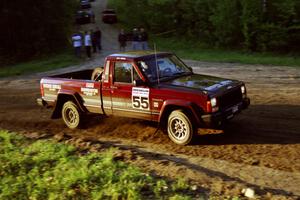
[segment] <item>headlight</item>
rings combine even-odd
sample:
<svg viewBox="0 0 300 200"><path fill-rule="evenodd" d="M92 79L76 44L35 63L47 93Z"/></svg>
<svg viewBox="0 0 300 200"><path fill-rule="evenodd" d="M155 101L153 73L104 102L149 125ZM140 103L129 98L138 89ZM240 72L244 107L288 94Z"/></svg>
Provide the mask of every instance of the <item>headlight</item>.
<svg viewBox="0 0 300 200"><path fill-rule="evenodd" d="M210 101L211 103L212 108L213 107L217 106L217 99L216 98L212 98Z"/></svg>
<svg viewBox="0 0 300 200"><path fill-rule="evenodd" d="M216 112L220 109L219 108L217 105L217 99L215 98L213 98L208 101L207 102L207 112Z"/></svg>
<svg viewBox="0 0 300 200"><path fill-rule="evenodd" d="M241 86L241 90L242 94L245 94L246 93L246 89L245 86Z"/></svg>

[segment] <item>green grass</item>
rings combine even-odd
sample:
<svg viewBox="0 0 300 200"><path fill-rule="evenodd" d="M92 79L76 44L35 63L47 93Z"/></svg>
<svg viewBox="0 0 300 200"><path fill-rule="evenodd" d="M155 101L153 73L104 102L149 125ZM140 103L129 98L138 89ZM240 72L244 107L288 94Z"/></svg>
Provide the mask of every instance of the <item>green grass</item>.
<svg viewBox="0 0 300 200"><path fill-rule="evenodd" d="M80 61L80 59L76 58L70 50L67 50L67 51L53 55L43 56L44 57L29 62L19 63L14 65L4 66L0 66L0 77L4 77L11 76L29 74L39 72L47 71L56 69L70 66L71 65L78 64Z"/></svg>
<svg viewBox="0 0 300 200"><path fill-rule="evenodd" d="M20 135L2 130L0 130L0 199L117 199L170 199L174 200L187 199L203 199L205 196L198 191L192 191L188 183L184 179L172 180L166 180L148 175L142 172L139 168L132 166L120 161L116 161L113 155L114 149L110 149L103 153L97 153L81 152L72 146L54 142L51 140L33 140L27 139Z"/></svg>
<svg viewBox="0 0 300 200"><path fill-rule="evenodd" d="M198 42L192 41L186 41L181 39L175 38L170 38L152 37L150 43L153 47L154 42L158 51L170 51L175 53L182 58L202 61L217 62L229 62L249 64L277 65L280 66L300 66L300 55L281 55L270 53L250 53L239 51L234 51L218 49L212 49Z"/></svg>

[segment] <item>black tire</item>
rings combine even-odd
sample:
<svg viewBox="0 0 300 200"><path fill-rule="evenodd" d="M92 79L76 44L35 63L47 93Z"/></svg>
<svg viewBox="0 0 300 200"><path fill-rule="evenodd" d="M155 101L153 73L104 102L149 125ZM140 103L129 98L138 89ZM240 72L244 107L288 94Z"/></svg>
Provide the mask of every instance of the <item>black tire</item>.
<svg viewBox="0 0 300 200"><path fill-rule="evenodd" d="M172 111L168 118L168 128L167 126L168 134L169 138L175 143L181 145L186 145L190 143L193 138L194 134L194 130L195 132L193 125L191 121L185 113L181 110L175 110L173 111Z"/></svg>
<svg viewBox="0 0 300 200"><path fill-rule="evenodd" d="M71 101L68 101L64 103L62 110L62 116L63 120L67 127L71 128L69 129L74 129L79 127L81 123L82 118L81 115L80 111L75 103Z"/></svg>

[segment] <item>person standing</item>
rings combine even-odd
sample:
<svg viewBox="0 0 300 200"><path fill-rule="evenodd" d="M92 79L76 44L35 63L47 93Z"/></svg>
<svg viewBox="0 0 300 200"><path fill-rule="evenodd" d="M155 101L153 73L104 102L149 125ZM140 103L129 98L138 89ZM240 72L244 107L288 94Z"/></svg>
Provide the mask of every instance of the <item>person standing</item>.
<svg viewBox="0 0 300 200"><path fill-rule="evenodd" d="M121 30L118 36L119 45L120 51L125 51L127 38L125 33L123 28L122 30L121 28Z"/></svg>
<svg viewBox="0 0 300 200"><path fill-rule="evenodd" d="M91 35L92 45L93 53L96 53L97 51L97 40L95 32L94 33L92 29L91 31Z"/></svg>
<svg viewBox="0 0 300 200"><path fill-rule="evenodd" d="M100 27L97 27L95 32L93 34L95 38L96 47L98 48L99 52L100 52L102 48L101 41L102 34L100 29L98 28Z"/></svg>
<svg viewBox="0 0 300 200"><path fill-rule="evenodd" d="M95 23L95 16L94 12L90 9L86 12L88 13L90 17L90 21L91 23Z"/></svg>
<svg viewBox="0 0 300 200"><path fill-rule="evenodd" d="M91 58L91 48L92 44L91 37L90 33L87 31L86 30L84 37L84 43L86 51L87 57L90 58Z"/></svg>
<svg viewBox="0 0 300 200"><path fill-rule="evenodd" d="M140 30L140 34L141 48L142 50L146 50L150 49L148 47L148 35L144 28L141 28Z"/></svg>
<svg viewBox="0 0 300 200"><path fill-rule="evenodd" d="M132 49L135 50L140 50L140 45L138 44L140 44L139 40L140 40L139 36L139 32L137 28L134 28L132 34Z"/></svg>
<svg viewBox="0 0 300 200"><path fill-rule="evenodd" d="M73 46L75 50L75 54L77 57L81 57L81 53L82 39L81 34L77 33L75 33L74 35L73 33L72 40Z"/></svg>

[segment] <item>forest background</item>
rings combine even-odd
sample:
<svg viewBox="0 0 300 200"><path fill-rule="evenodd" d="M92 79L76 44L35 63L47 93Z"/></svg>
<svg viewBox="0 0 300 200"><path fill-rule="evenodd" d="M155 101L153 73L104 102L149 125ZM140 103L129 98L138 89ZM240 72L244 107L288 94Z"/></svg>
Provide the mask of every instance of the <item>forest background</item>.
<svg viewBox="0 0 300 200"><path fill-rule="evenodd" d="M232 49L244 52L271 52L277 54L299 55L300 49L300 0L213 0L109 0L109 6L117 10L119 21L128 30L137 27L145 27L149 33L159 37L173 39L198 43L206 47L220 49ZM32 58L40 55L58 51L70 46L70 36L74 30L75 12L78 7L79 1L75 0L48 0L38 1L28 0L24 1L16 0L12 1L1 1L0 10L0 53L2 61L8 59L16 61L30 60Z"/></svg>

